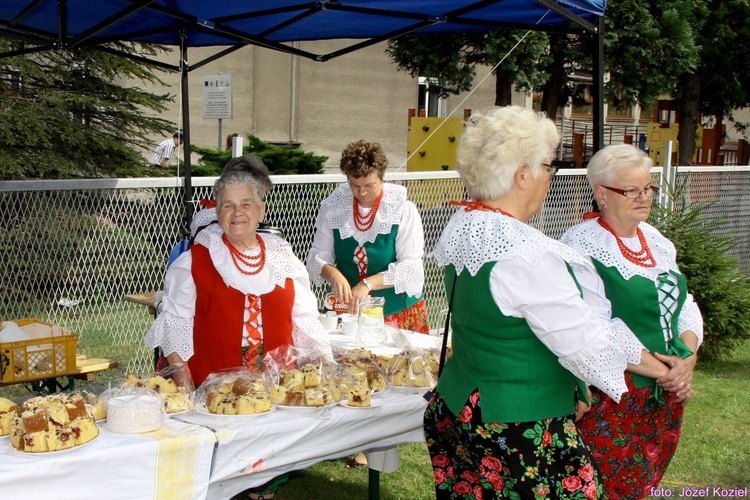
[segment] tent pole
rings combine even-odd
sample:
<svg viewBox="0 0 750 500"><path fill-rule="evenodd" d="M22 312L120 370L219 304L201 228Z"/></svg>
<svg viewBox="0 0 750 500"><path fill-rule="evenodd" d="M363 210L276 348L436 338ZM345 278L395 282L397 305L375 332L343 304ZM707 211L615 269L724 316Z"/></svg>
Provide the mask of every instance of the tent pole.
<svg viewBox="0 0 750 500"><path fill-rule="evenodd" d="M187 35L183 30L180 35L180 51L181 63L180 67L181 75L181 102L183 122L184 168L184 201L185 217L183 228L185 235L189 237L190 231L190 224L193 214L193 204L192 202L193 194L191 174L191 149L189 109L188 82L188 72Z"/></svg>
<svg viewBox="0 0 750 500"><path fill-rule="evenodd" d="M595 153L604 147L603 139L604 137L604 47L603 43L604 29L604 16L598 18L598 31L594 34L593 47L593 79L592 83L593 111L592 115L593 121L593 152Z"/></svg>

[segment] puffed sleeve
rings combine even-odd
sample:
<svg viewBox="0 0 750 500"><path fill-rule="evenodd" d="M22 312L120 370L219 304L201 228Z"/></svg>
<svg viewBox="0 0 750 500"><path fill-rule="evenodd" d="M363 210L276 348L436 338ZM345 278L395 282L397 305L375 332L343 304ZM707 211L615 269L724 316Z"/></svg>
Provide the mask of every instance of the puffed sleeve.
<svg viewBox="0 0 750 500"><path fill-rule="evenodd" d="M678 321L678 329L680 333L684 332L688 330L694 332L698 339L698 347L702 344L704 335L703 322L702 315L698 307L693 298L692 294L688 294L682 308Z"/></svg>
<svg viewBox="0 0 750 500"><path fill-rule="evenodd" d="M145 336L144 341L149 348L161 347L165 356L176 352L182 360L186 361L191 358L194 353L193 344L193 323L197 293L191 270L192 264L192 253L188 251L181 254L172 264L167 271L164 282L164 291L159 314Z"/></svg>
<svg viewBox="0 0 750 500"><path fill-rule="evenodd" d="M536 264L530 264L519 256L496 264L492 271L490 285L493 297L503 314L526 319L531 329L540 341L555 354L563 367L588 384L594 385L618 402L622 394L628 390L623 376L628 363L639 364L643 346L629 329L619 320L611 322L601 317L584 301L562 258L552 253L544 253Z"/></svg>
<svg viewBox="0 0 750 500"><path fill-rule="evenodd" d="M335 266L336 262L334 254L334 242L333 231L328 222L326 215L328 208L327 204L323 203L317 217L315 225L316 230L311 249L308 253L306 261L306 266L313 283L318 286L327 284L321 274L323 267L327 264Z"/></svg>
<svg viewBox="0 0 750 500"><path fill-rule="evenodd" d="M305 277L298 277L293 280L295 293L292 314L293 326L292 337L294 345L299 348L317 351L332 360L332 352L327 333L318 319L317 299L310 289L309 280Z"/></svg>
<svg viewBox="0 0 750 500"><path fill-rule="evenodd" d="M393 285L396 293L405 293L414 297L422 295L424 284L424 266L423 262L424 250L424 234L421 217L414 204L407 200L398 230L395 242L396 250L396 261L390 264L383 274L383 285Z"/></svg>

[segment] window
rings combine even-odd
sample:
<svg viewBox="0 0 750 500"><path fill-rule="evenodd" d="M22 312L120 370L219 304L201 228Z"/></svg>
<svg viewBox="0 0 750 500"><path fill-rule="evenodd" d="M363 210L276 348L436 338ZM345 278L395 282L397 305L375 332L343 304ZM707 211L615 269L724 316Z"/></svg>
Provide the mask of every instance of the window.
<svg viewBox="0 0 750 500"><path fill-rule="evenodd" d="M632 120L633 113L632 112L632 106L628 105L624 103L615 104L609 103L607 111L607 118L612 119L627 119Z"/></svg>
<svg viewBox="0 0 750 500"><path fill-rule="evenodd" d="M446 114L446 104L445 99L441 98L437 85L431 85L431 79L427 77L419 77L419 98L417 116L436 117L444 117Z"/></svg>

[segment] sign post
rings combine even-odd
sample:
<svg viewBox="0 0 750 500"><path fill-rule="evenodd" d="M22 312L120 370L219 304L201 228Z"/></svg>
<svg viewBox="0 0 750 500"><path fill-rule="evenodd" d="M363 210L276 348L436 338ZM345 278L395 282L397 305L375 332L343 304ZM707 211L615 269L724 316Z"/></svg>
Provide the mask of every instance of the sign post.
<svg viewBox="0 0 750 500"><path fill-rule="evenodd" d="M222 119L229 119L233 118L233 107L232 74L227 75L222 74L204 77L203 86L203 119L218 119L218 145L217 149L222 150Z"/></svg>

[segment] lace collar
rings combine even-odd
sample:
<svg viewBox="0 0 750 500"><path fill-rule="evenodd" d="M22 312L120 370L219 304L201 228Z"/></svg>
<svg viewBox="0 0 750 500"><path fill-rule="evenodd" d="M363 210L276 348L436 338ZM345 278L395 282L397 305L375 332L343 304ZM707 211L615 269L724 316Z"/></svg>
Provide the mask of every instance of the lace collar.
<svg viewBox="0 0 750 500"><path fill-rule="evenodd" d="M582 253L600 262L607 267L616 267L624 279L629 279L636 275L650 279L654 279L662 273L672 271L679 273L679 268L676 262L676 252L673 244L660 233L657 229L645 222L641 222L639 226L645 237L656 263L656 267L648 268L633 264L624 257L618 247L615 237L598 223L598 218L592 218L571 228L560 239ZM624 238L624 243L637 251L639 243L637 238Z"/></svg>
<svg viewBox="0 0 750 500"><path fill-rule="evenodd" d="M365 234L355 229L353 217L353 195L348 183L340 185L322 204L326 211L325 216L331 228L339 231L343 240L357 234L356 239L372 243L379 234L389 234L393 225L399 224L403 214L407 196L407 191L405 187L389 183L383 183L384 194L372 227Z"/></svg>
<svg viewBox="0 0 750 500"><path fill-rule="evenodd" d="M307 272L304 266L293 253L290 244L278 236L265 233L261 235L266 245L266 264L261 272L252 276L244 275L237 270L231 258L228 248L222 240L223 231L216 225L217 230L200 231L196 237L194 244L203 246L207 248L213 264L227 286L234 288L245 294L261 295L270 292L276 286L283 286L287 278L297 279L303 277L307 277ZM255 249L251 251L257 253L260 249Z"/></svg>
<svg viewBox="0 0 750 500"><path fill-rule="evenodd" d="M551 252L572 265L590 267L591 263L587 259L571 248L547 236L530 226L503 214L480 210L468 211L464 209L455 213L448 223L430 256L435 258L439 266L454 265L458 274L465 268L474 276L485 263L512 259L517 256L534 266L543 254Z"/></svg>

